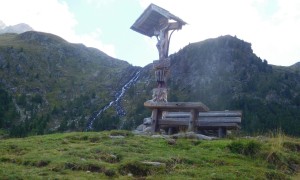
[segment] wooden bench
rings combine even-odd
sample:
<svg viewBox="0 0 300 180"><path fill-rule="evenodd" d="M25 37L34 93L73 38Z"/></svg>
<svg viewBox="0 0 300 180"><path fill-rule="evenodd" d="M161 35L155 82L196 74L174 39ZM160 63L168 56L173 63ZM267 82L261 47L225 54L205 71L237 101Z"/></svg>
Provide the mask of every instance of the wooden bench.
<svg viewBox="0 0 300 180"><path fill-rule="evenodd" d="M195 123L198 130L218 130L218 135L219 137L223 137L227 135L227 130L236 130L240 129L242 113L241 111L210 111L208 112L200 112L198 118ZM169 112L164 115L159 122L159 126L162 128L166 128L182 126L188 126L188 120L190 119L190 115L188 113L180 112Z"/></svg>
<svg viewBox="0 0 300 180"><path fill-rule="evenodd" d="M209 108L200 102L158 102L148 101L144 103L145 107L152 109L152 132L158 132L160 128L177 128L180 126L184 126L188 127L188 131L203 130L218 130L218 136L223 137L227 134L227 130L240 129L241 119L242 115L241 111L209 111Z"/></svg>

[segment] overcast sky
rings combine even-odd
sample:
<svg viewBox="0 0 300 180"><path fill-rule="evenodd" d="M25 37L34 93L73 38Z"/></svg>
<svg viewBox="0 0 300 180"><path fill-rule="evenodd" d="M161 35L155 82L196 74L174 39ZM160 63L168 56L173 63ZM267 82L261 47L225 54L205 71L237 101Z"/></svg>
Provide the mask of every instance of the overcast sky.
<svg viewBox="0 0 300 180"><path fill-rule="evenodd" d="M0 0L0 18L7 26L22 23L26 23L36 30L55 34L65 39L70 42L78 43L82 43L90 47L95 47L111 56L128 61L131 65L143 66L158 58L158 53L155 46L156 42L156 38L150 38L131 30L130 27L151 2L164 8L188 23L182 30L175 32L172 37L170 48L170 53L176 52L181 48L192 42L196 42L225 35L237 36L238 38L251 43L255 54L261 58L266 60L271 64L288 66L300 61L300 0L151 0L40 0Z"/></svg>

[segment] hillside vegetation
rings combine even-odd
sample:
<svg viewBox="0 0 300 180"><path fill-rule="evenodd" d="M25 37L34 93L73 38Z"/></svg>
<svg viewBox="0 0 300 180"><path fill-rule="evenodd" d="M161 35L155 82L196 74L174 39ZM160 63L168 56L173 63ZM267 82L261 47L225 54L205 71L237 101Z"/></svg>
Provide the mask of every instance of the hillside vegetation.
<svg viewBox="0 0 300 180"><path fill-rule="evenodd" d="M65 131L74 130L81 131L86 129L88 118L96 111L107 104L114 98L114 94L133 76L138 69L123 61L112 58L100 51L93 48L88 48L81 44L72 44L55 35L45 33L30 31L19 35L15 34L4 34L0 35L0 81L1 105L8 101L14 106L9 105L0 108L0 128L9 129L12 136L25 136L29 134L42 134L54 131Z"/></svg>
<svg viewBox="0 0 300 180"><path fill-rule="evenodd" d="M59 37L52 34L31 31L20 34L0 34L0 129L3 129L12 136L21 137L29 135L42 134L57 132L82 131L86 130L90 120L96 117L91 130L125 129L130 130L135 128L142 122L145 117L150 117L151 112L142 105L145 101L151 99L153 89L156 85L152 64L142 68L133 66L124 61L113 58L96 49L86 47L81 44L72 44ZM167 84L169 88L169 101L200 101L207 105L211 110L243 110L242 131L248 134L252 134L280 129L289 135L300 136L300 72L299 63L289 67L276 66L268 64L267 60L263 60L253 53L250 43L228 35L187 45L177 53L170 55L171 65ZM131 84L121 99L99 116L96 116L99 111L115 99L124 85L132 79L139 70L140 74L136 83Z"/></svg>
<svg viewBox="0 0 300 180"><path fill-rule="evenodd" d="M190 139L176 139L162 138L162 136L140 136L134 135L127 131L106 131L98 133L94 132L80 133L70 133L36 136L19 139L6 139L0 141L0 179L110 179L114 178L119 179L131 179L135 178L144 179L253 179L288 179L295 176L299 170L300 164L300 139L290 138L280 134L270 137L242 138L238 138L209 141Z"/></svg>

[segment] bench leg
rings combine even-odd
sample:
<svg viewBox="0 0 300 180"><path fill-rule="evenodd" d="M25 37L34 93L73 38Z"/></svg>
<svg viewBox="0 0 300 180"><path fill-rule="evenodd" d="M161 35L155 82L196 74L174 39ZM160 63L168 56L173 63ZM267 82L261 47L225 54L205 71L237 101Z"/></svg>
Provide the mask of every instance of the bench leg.
<svg viewBox="0 0 300 180"><path fill-rule="evenodd" d="M153 109L152 112L152 119L151 130L153 134L157 129L158 119L157 114L158 116L158 109Z"/></svg>
<svg viewBox="0 0 300 180"><path fill-rule="evenodd" d="M152 114L152 133L160 131L159 130L159 121L162 117L162 111L158 109L153 109Z"/></svg>
<svg viewBox="0 0 300 180"><path fill-rule="evenodd" d="M188 127L188 131L194 131L195 129L196 120L198 119L199 113L197 110L193 109L191 110L191 114L190 121Z"/></svg>
<svg viewBox="0 0 300 180"><path fill-rule="evenodd" d="M224 127L219 127L218 132L218 137L223 138L227 135L227 129Z"/></svg>

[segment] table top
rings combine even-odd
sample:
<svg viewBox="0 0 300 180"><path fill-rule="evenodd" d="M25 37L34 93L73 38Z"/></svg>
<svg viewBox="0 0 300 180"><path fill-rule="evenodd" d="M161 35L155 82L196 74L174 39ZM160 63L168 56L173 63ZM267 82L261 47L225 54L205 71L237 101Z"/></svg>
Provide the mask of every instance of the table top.
<svg viewBox="0 0 300 180"><path fill-rule="evenodd" d="M185 111L189 111L193 109L194 109L200 112L205 112L209 111L209 108L201 102L155 102L151 100L144 102L144 106L151 109L159 109L168 111L169 110L176 110Z"/></svg>

